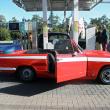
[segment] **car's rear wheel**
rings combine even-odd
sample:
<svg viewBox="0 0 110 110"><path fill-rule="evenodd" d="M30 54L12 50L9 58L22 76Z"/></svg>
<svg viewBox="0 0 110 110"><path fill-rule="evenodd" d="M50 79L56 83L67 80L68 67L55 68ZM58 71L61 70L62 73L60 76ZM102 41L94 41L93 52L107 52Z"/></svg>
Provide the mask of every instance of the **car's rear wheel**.
<svg viewBox="0 0 110 110"><path fill-rule="evenodd" d="M35 77L35 73L33 69L29 67L22 67L21 69L20 67L18 74L19 72L19 76L21 80L26 82L33 81Z"/></svg>
<svg viewBox="0 0 110 110"><path fill-rule="evenodd" d="M106 67L103 69L102 70L99 75L99 80L104 84L110 84L110 67Z"/></svg>

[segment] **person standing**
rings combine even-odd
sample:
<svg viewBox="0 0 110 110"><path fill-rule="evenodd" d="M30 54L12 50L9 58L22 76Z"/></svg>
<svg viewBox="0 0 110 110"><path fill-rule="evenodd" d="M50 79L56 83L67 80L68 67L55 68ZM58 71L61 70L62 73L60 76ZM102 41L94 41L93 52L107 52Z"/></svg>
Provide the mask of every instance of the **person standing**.
<svg viewBox="0 0 110 110"><path fill-rule="evenodd" d="M110 52L110 40L107 45L107 51Z"/></svg>
<svg viewBox="0 0 110 110"><path fill-rule="evenodd" d="M28 38L28 43L29 47L27 48L32 49L32 33L30 31Z"/></svg>
<svg viewBox="0 0 110 110"><path fill-rule="evenodd" d="M101 40L103 52L104 51L106 50L107 42L107 36L106 29L103 29L101 36Z"/></svg>
<svg viewBox="0 0 110 110"><path fill-rule="evenodd" d="M101 50L101 32L99 31L97 32L96 33L96 50Z"/></svg>

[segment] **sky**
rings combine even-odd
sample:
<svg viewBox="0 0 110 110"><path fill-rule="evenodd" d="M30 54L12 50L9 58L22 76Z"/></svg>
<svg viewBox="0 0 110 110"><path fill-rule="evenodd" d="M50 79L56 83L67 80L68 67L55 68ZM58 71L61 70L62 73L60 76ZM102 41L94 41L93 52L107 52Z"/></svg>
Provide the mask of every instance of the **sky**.
<svg viewBox="0 0 110 110"><path fill-rule="evenodd" d="M40 12L35 11L37 12L27 12L21 8L17 7L12 1L13 0L0 0L0 15L4 15L7 21L11 20L13 16L14 17L16 17L16 19L20 21L23 19L21 18L31 19L32 17L32 15L37 14L41 16L42 16L42 13ZM90 23L88 22L90 22L90 18L97 18L102 16L105 15L109 18L110 18L110 10L109 12L110 8L110 3L106 4L105 3L101 3L99 4L90 11L80 11L79 14L79 18L84 18L86 22ZM62 17L59 19L63 20L64 13L62 12L54 12L54 14L60 16L58 17ZM67 12L67 17L71 15L71 12ZM110 1L110 0L107 0L109 1ZM49 13L48 14L49 16Z"/></svg>

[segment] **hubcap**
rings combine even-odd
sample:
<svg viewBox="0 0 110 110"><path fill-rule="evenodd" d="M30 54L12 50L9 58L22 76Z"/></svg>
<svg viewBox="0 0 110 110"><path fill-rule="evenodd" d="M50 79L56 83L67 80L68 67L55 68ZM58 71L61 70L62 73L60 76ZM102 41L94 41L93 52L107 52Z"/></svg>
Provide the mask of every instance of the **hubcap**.
<svg viewBox="0 0 110 110"><path fill-rule="evenodd" d="M110 69L105 69L107 70L103 71L102 76L102 80L107 83L110 83Z"/></svg>
<svg viewBox="0 0 110 110"><path fill-rule="evenodd" d="M30 79L31 77L32 71L30 69L26 69L23 71L23 75L24 79Z"/></svg>

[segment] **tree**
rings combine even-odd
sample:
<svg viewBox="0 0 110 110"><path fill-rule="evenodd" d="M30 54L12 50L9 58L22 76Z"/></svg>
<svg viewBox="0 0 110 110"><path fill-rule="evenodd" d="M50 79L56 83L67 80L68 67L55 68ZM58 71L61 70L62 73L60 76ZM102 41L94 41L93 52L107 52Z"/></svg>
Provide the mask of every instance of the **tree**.
<svg viewBox="0 0 110 110"><path fill-rule="evenodd" d="M64 24L62 23L58 24L60 25L54 26L53 27L52 31L55 32L65 32Z"/></svg>
<svg viewBox="0 0 110 110"><path fill-rule="evenodd" d="M90 24L94 25L98 28L96 29L102 29L106 27L106 29L110 31L110 19L108 19L104 14L102 17L93 19L94 18L91 19Z"/></svg>
<svg viewBox="0 0 110 110"><path fill-rule="evenodd" d="M48 25L49 23L49 28L52 28L52 31L55 32L64 32L64 28L63 30L64 26L64 25L59 22L60 20L59 16L54 16L52 12L51 15L50 14L48 21L49 21ZM30 20L32 21L36 21L38 26L38 33L42 33L43 23L43 18L37 15L33 15L32 19Z"/></svg>
<svg viewBox="0 0 110 110"><path fill-rule="evenodd" d="M22 36L20 31L10 31L11 39L14 40L22 38L20 37ZM17 17L12 17L12 19L8 22L15 23L20 22L15 18Z"/></svg>
<svg viewBox="0 0 110 110"><path fill-rule="evenodd" d="M6 23L6 19L5 16L1 15L0 16L0 22L5 23Z"/></svg>
<svg viewBox="0 0 110 110"><path fill-rule="evenodd" d="M0 28L6 28L7 26L6 20L5 16L1 15L0 16Z"/></svg>
<svg viewBox="0 0 110 110"><path fill-rule="evenodd" d="M12 17L12 19L8 22L20 22L15 18L17 17Z"/></svg>
<svg viewBox="0 0 110 110"><path fill-rule="evenodd" d="M58 21L60 21L60 20L59 16L55 16L52 11L51 13L48 20L53 32L63 32L64 30L64 25Z"/></svg>
<svg viewBox="0 0 110 110"><path fill-rule="evenodd" d="M32 20L33 21L42 22L43 20L43 18L38 15L33 15Z"/></svg>
<svg viewBox="0 0 110 110"><path fill-rule="evenodd" d="M32 21L36 21L38 25L38 26L42 26L43 24L43 18L38 15L33 15L32 19L30 20Z"/></svg>
<svg viewBox="0 0 110 110"><path fill-rule="evenodd" d="M9 30L5 28L0 28L0 41L11 40L11 38Z"/></svg>
<svg viewBox="0 0 110 110"><path fill-rule="evenodd" d="M21 39L22 34L18 31L12 31L10 32L11 36L11 39L14 40Z"/></svg>
<svg viewBox="0 0 110 110"><path fill-rule="evenodd" d="M51 22L52 24L52 26L57 26L61 23L59 22L60 20L59 16L56 16L52 14L52 16L50 15L48 20L50 24Z"/></svg>
<svg viewBox="0 0 110 110"><path fill-rule="evenodd" d="M32 21L36 21L37 23L38 30L38 34L41 34L42 33L43 23L43 18L38 15L33 15L32 19L30 20Z"/></svg>

